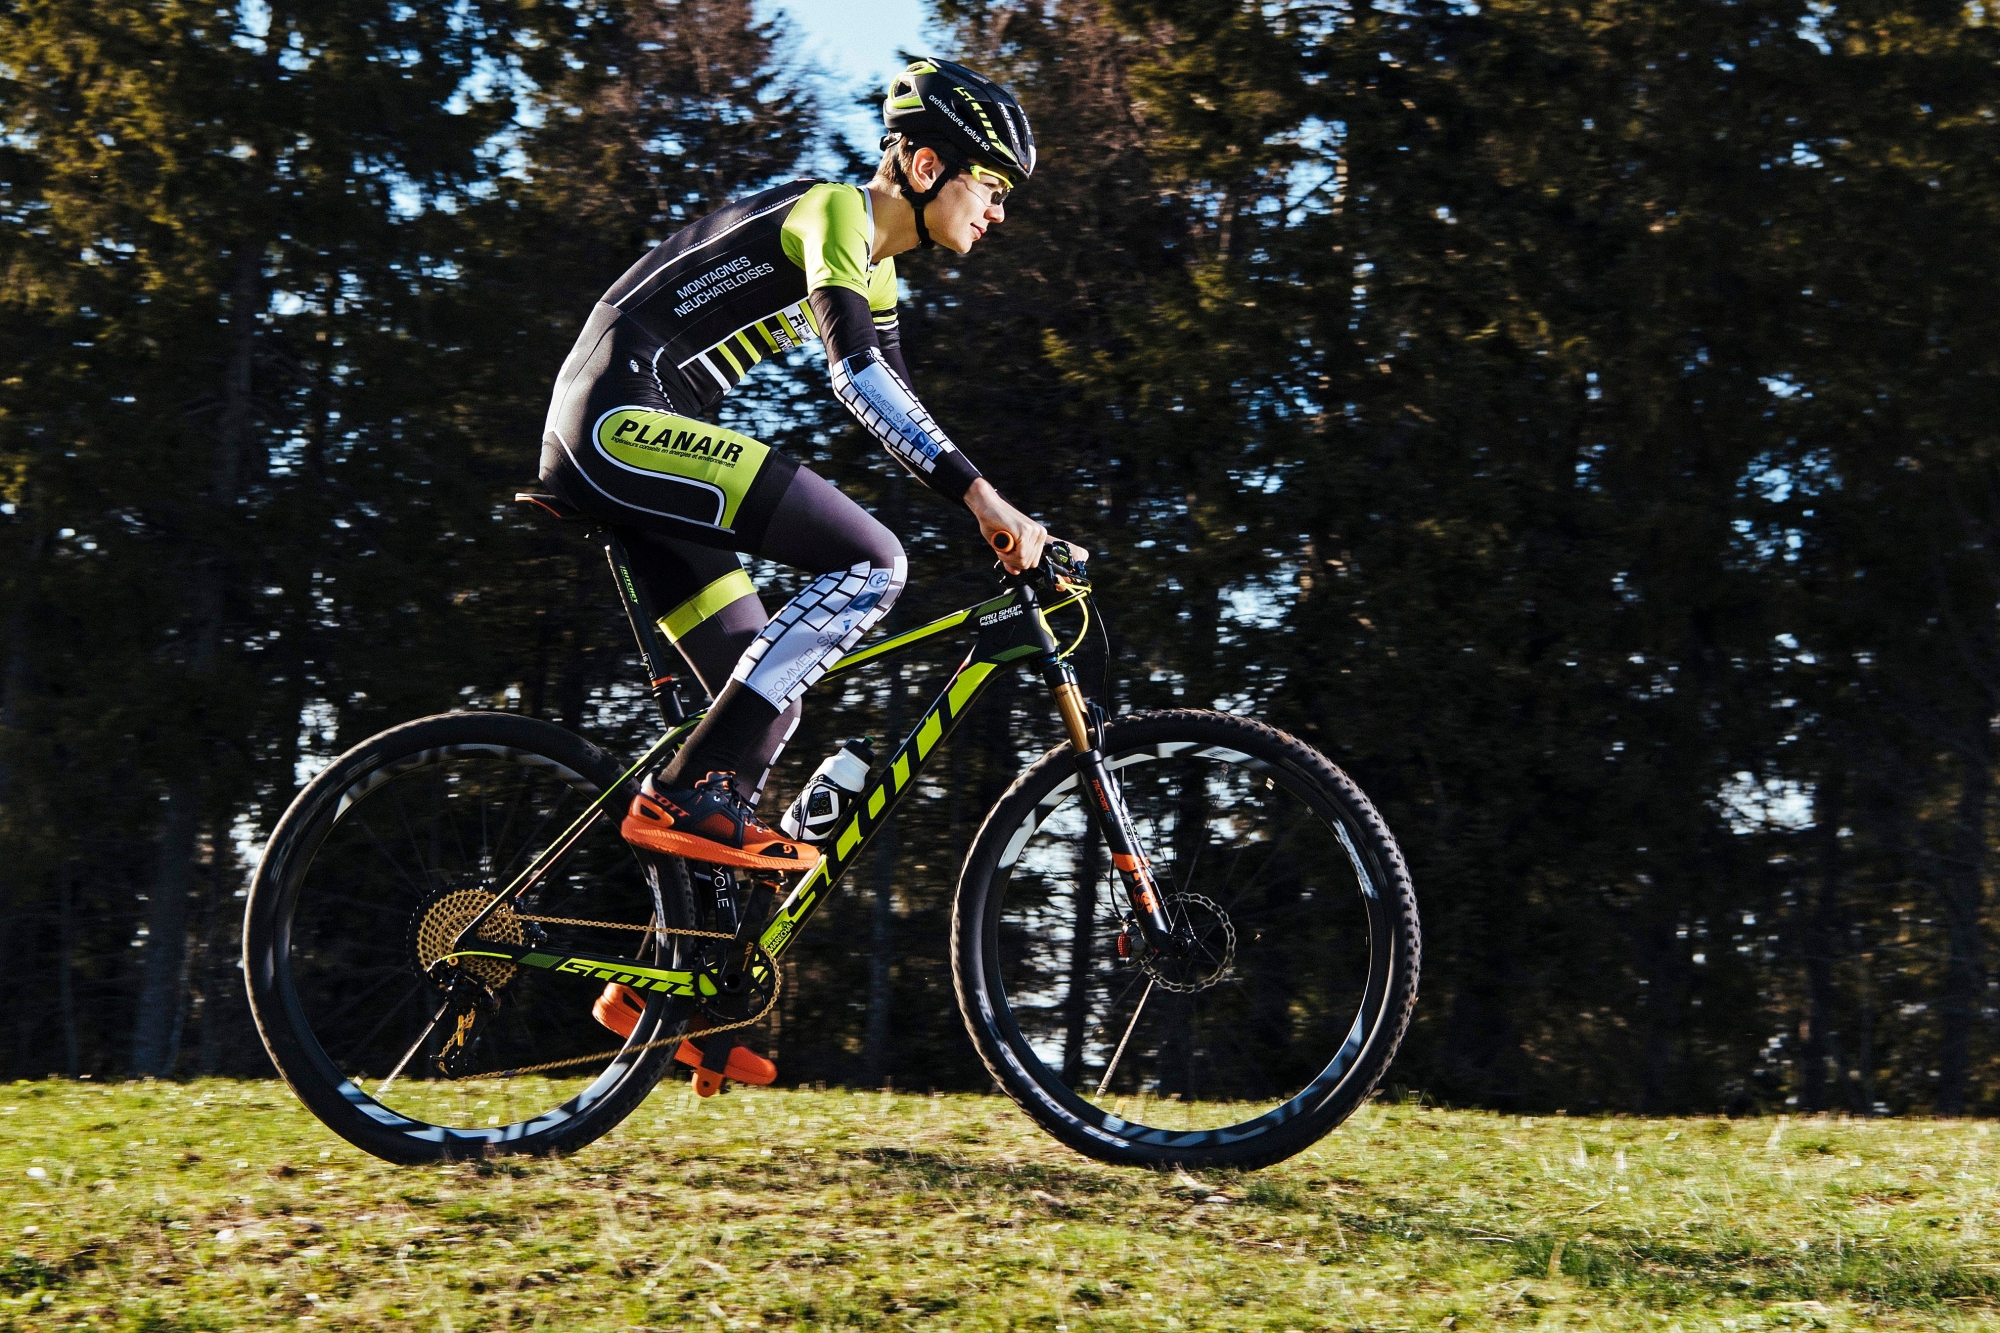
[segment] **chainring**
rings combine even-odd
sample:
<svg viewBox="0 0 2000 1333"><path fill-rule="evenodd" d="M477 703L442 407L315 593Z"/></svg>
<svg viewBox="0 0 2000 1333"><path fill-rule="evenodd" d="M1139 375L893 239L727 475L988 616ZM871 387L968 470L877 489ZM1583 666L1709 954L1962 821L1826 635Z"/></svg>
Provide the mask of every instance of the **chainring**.
<svg viewBox="0 0 2000 1333"><path fill-rule="evenodd" d="M768 1009L778 986L777 963L755 940L717 941L700 949L694 961L695 981L700 996L699 1012L713 1024L736 1024L754 1020Z"/></svg>

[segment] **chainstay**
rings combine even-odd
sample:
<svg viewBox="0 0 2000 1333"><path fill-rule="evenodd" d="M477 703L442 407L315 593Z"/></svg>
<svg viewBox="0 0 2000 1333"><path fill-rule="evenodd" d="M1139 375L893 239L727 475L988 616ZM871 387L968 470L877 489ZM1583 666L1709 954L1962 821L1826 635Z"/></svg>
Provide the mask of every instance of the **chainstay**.
<svg viewBox="0 0 2000 1333"><path fill-rule="evenodd" d="M678 1045L690 1035L685 1031L673 1037L654 1040L631 1048L622 1047L599 1053L494 1072L463 1076L467 1079L486 1078L512 1078L630 1055L669 1045ZM733 933L679 928L524 915L517 915L518 920L606 929L636 930L655 934L729 940L737 938ZM749 1018L702 1029L702 1035L718 1034L749 1027L759 1022L775 1008L782 994L783 982L782 967L766 953L773 977L773 992L765 1006Z"/></svg>

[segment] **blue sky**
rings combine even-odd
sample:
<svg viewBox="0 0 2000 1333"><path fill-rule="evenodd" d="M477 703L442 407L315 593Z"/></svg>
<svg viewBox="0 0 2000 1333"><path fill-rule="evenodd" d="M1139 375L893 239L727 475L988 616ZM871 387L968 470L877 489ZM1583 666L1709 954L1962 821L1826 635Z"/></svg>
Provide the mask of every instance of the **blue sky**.
<svg viewBox="0 0 2000 1333"><path fill-rule="evenodd" d="M785 16L779 26L796 37L801 53L815 62L841 86L828 89L828 110L835 115L848 138L872 153L879 131L870 112L846 106L843 95L849 86L879 89L898 66L898 48L928 50L925 27L928 12L921 0L767 0L758 6L761 14Z"/></svg>

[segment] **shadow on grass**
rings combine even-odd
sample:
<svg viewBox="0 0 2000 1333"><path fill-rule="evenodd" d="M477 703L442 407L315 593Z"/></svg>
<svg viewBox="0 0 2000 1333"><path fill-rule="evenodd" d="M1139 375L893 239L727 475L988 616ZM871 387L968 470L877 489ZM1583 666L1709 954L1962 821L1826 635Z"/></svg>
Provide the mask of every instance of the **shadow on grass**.
<svg viewBox="0 0 2000 1333"><path fill-rule="evenodd" d="M1725 1296L1754 1300L1868 1301L1899 1308L1918 1308L1965 1301L2000 1304L2000 1275L1908 1245L1822 1246L1801 1253L1759 1245L1743 1237L1722 1235L1709 1245L1565 1238L1544 1234L1514 1242L1517 1274L1534 1277L1561 1275L1598 1289L1643 1293L1646 1300L1670 1307Z"/></svg>
<svg viewBox="0 0 2000 1333"><path fill-rule="evenodd" d="M1037 1190L1052 1194L1063 1190L1078 1195L1126 1194L1154 1179L1148 1172L1119 1177L1093 1170L1039 1162L1001 1163L971 1161L938 1151L872 1146L844 1156L845 1160L862 1160L894 1170L926 1186L956 1190L989 1189L998 1192L1027 1194Z"/></svg>

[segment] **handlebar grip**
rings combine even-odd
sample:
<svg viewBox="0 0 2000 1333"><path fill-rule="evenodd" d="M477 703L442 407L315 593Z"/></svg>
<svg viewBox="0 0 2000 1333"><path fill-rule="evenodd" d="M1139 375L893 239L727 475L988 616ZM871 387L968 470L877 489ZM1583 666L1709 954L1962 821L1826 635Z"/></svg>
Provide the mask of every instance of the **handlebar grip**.
<svg viewBox="0 0 2000 1333"><path fill-rule="evenodd" d="M1014 550L1018 544L1014 535L1003 530L994 534L990 540L990 544L997 553L1004 555Z"/></svg>

